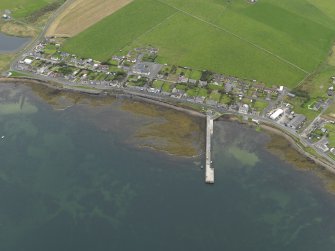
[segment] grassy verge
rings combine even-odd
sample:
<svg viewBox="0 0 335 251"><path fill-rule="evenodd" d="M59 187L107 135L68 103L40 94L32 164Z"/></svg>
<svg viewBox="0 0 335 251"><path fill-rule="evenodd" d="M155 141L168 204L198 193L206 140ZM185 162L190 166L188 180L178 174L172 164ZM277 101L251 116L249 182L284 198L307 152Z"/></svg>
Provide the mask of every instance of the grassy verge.
<svg viewBox="0 0 335 251"><path fill-rule="evenodd" d="M14 58L16 56L13 54L0 54L0 73L5 71L9 69L10 63Z"/></svg>

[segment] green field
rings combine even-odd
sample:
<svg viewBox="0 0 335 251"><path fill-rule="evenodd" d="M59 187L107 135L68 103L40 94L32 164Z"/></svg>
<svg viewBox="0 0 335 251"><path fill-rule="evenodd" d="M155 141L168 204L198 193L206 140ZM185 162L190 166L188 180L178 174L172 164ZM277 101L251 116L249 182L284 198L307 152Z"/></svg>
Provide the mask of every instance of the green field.
<svg viewBox="0 0 335 251"><path fill-rule="evenodd" d="M30 15L48 5L53 2L55 2L55 0L1 0L0 3L0 11L7 9L11 11L13 16L16 18L22 18Z"/></svg>
<svg viewBox="0 0 335 251"><path fill-rule="evenodd" d="M63 49L81 56L94 58L100 60L108 60L113 54L128 50L135 47L141 47L149 45L159 48L158 62L190 67L201 70L209 70L248 79L256 79L264 82L268 85L277 84L283 84L289 87L294 87L308 74L314 71L319 64L325 61L335 38L335 9L333 0L260 0L255 4L250 4L245 0L237 0L233 1L223 0L137 0L76 36L64 42Z"/></svg>
<svg viewBox="0 0 335 251"><path fill-rule="evenodd" d="M324 127L327 129L328 133L329 146L331 147L335 147L335 125L330 123L328 125L327 123Z"/></svg>

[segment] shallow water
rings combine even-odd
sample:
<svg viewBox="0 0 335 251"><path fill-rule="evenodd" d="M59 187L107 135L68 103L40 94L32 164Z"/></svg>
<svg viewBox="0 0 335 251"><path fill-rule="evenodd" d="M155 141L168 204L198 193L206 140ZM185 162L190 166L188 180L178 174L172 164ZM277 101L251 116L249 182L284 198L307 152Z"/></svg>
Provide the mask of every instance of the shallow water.
<svg viewBox="0 0 335 251"><path fill-rule="evenodd" d="M57 112L52 107L33 95L27 87L0 86L0 134L6 137L0 141L0 251L7 251L54 251L147 250L223 250L236 251L255 250L260 251L335 250L335 197L327 192L318 178L311 172L299 171L265 150L269 136L236 122L222 121L215 123L214 162L216 173L216 182L213 186L204 184L204 172L193 162L204 161L202 157L192 158L173 157L163 153L137 148L132 138L138 128L156 122L151 116L137 115L123 110L119 104L100 105L78 104ZM165 115L157 115L159 122Z"/></svg>
<svg viewBox="0 0 335 251"><path fill-rule="evenodd" d="M12 52L18 50L31 40L30 38L24 38L12 36L9 36L5 34L0 32L0 53L7 52Z"/></svg>

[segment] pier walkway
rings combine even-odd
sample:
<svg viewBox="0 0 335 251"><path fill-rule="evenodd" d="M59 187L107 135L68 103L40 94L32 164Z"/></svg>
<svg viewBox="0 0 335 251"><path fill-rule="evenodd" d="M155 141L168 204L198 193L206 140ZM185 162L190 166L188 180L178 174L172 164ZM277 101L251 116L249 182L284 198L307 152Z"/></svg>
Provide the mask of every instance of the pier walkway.
<svg viewBox="0 0 335 251"><path fill-rule="evenodd" d="M206 168L205 170L206 174L205 182L209 184L214 184L214 169L211 164L212 164L211 155L211 142L213 134L213 119L209 116L207 116L206 143Z"/></svg>

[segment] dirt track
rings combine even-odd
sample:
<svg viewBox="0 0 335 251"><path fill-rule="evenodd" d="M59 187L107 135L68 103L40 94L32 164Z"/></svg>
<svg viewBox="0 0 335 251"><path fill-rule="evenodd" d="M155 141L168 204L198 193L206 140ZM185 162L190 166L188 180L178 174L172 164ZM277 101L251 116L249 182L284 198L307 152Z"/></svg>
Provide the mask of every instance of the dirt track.
<svg viewBox="0 0 335 251"><path fill-rule="evenodd" d="M104 18L105 17L115 12L134 0L74 0L54 21L50 26L47 32L46 31L46 36L67 37L72 37L88 28Z"/></svg>

